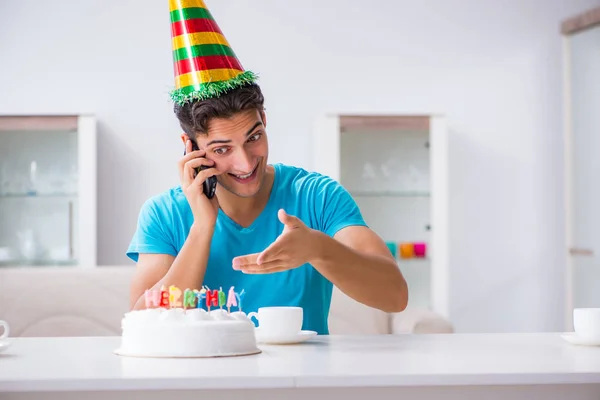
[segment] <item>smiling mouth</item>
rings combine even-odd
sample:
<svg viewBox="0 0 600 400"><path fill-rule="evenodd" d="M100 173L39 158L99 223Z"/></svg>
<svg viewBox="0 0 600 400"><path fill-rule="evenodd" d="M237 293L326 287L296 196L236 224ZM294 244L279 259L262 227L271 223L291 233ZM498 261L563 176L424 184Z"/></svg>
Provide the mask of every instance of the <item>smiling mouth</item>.
<svg viewBox="0 0 600 400"><path fill-rule="evenodd" d="M228 174L236 179L236 180L241 181L246 181L252 179L256 173L259 164L257 164L253 170L249 173L244 175L240 175L228 173Z"/></svg>

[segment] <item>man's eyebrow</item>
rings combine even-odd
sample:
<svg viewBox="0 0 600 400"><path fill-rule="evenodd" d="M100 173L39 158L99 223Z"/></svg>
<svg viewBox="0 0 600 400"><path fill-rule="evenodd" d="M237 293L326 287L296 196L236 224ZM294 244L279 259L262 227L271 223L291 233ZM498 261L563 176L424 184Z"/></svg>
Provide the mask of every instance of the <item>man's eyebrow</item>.
<svg viewBox="0 0 600 400"><path fill-rule="evenodd" d="M216 139L218 140L213 140L206 144L206 148L207 147L213 144L222 144L229 143L231 142L230 138L229 140L222 140ZM245 136L247 137L251 135L257 127L262 125L262 123L261 121L257 121L253 126L246 134Z"/></svg>

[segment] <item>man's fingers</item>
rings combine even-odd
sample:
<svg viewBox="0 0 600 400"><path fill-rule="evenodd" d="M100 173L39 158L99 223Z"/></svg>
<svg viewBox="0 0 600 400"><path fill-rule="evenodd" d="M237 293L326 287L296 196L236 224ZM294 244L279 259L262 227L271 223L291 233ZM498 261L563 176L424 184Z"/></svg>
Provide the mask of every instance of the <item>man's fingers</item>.
<svg viewBox="0 0 600 400"><path fill-rule="evenodd" d="M248 274L265 274L278 272L283 271L290 268L284 264L281 260L276 260L260 265L249 265L241 269L242 272Z"/></svg>
<svg viewBox="0 0 600 400"><path fill-rule="evenodd" d="M256 267L258 265L256 260L260 253L254 253L256 254L252 254L244 256L235 257L232 261L232 266L234 270L238 270L242 269L242 267L254 266Z"/></svg>
<svg viewBox="0 0 600 400"><path fill-rule="evenodd" d="M257 256L256 263L260 265L271 262L280 257L285 246L282 242L279 238L274 242L262 252Z"/></svg>
<svg viewBox="0 0 600 400"><path fill-rule="evenodd" d="M194 184L201 186L202 186L203 182L207 180L208 178L212 176L216 176L222 174L215 168L208 168L203 170L199 171L194 179Z"/></svg>
<svg viewBox="0 0 600 400"><path fill-rule="evenodd" d="M301 220L293 215L287 214L284 209L280 209L278 212L278 217L281 222L285 225L290 228L296 228L302 225L303 224Z"/></svg>

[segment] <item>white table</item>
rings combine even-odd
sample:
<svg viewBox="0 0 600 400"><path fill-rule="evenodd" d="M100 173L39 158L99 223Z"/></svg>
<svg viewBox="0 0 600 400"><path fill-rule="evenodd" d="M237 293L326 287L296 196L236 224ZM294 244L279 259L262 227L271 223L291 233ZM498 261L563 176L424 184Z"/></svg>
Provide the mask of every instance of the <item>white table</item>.
<svg viewBox="0 0 600 400"><path fill-rule="evenodd" d="M87 338L14 338L10 348L0 355L0 399L82 399L86 400L132 398L175 400L188 398L199 399L282 399L289 400L313 398L376 399L420 398L429 399L504 399L508 398L579 399L600 399L600 347L575 346L566 342L557 334L494 334L323 336L302 344L283 346L261 345L262 354L251 356L204 359L149 359L120 357L112 353L119 344L119 337Z"/></svg>

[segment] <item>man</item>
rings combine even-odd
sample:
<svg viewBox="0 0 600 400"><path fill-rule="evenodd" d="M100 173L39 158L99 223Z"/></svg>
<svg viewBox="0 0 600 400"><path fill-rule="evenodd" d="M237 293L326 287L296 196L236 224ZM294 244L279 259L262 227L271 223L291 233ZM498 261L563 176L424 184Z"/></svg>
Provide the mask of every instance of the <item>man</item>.
<svg viewBox="0 0 600 400"><path fill-rule="evenodd" d="M141 209L137 230L126 254L137 263L137 271L131 286L131 309L145 309L145 290L173 285L182 289L217 288L245 290L244 311L249 312L265 306L301 306L304 310L303 329L328 334L327 321L333 285L359 302L389 312L400 312L406 307L408 296L407 284L383 240L367 227L355 202L341 185L329 177L282 164L268 165L267 121L262 93L251 72L243 70L202 0L170 0L176 73L175 112L184 132L181 136L186 152L178 164L180 185L147 201ZM203 191L203 182L214 175L218 183L215 196L209 199ZM210 38L205 35L209 28L212 32ZM199 68L190 72L190 65Z"/></svg>

